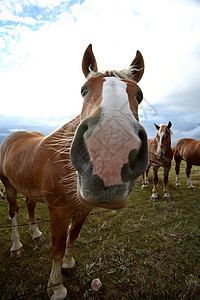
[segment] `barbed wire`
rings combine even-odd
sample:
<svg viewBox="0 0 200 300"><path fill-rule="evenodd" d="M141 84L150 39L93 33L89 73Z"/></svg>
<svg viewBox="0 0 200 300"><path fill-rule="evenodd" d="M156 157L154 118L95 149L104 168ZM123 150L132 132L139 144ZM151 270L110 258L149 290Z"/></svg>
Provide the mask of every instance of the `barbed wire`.
<svg viewBox="0 0 200 300"><path fill-rule="evenodd" d="M46 292L46 290L47 290L60 285L62 284L66 286L74 281L74 278L70 278L70 279L64 281L53 285L42 287L36 291L25 293L22 295L15 295L14 298L16 299L20 299L29 296L41 293L42 292ZM135 255L139 256L140 259L143 259L153 255L157 253L160 253L172 248L179 246L181 246L182 243L180 241L173 244L174 245L169 245L162 248L153 250L147 254L145 253L142 254L137 252L136 250L132 249L133 250ZM113 264L109 266L94 271L99 275L117 268L120 267L124 266L129 265L135 262L135 258L133 258L127 261L124 261L120 263ZM10 296L12 297L7 299L13 299L13 296ZM90 281L92 281L91 275L90 277Z"/></svg>
<svg viewBox="0 0 200 300"><path fill-rule="evenodd" d="M115 239L119 239L123 236L129 236L134 234L143 232L151 230L155 230L159 228L163 228L165 226L169 226L179 221L173 220L171 221L162 223L157 225L153 225L144 229L144 228L117 235L108 237L104 239L98 240L94 240L87 242L81 243L67 248L81 248L86 245L97 243L102 243L111 240ZM173 247L180 246L181 242L178 242L172 245L166 246L160 249L153 250L148 253L137 253L133 248L132 250L140 259L143 258L148 257L154 254L159 252L163 252ZM130 260L108 266L95 271L95 273L102 274L122 266L127 266L125 265L132 264L135 260L135 258L130 259ZM49 287L44 286L39 289L38 287L36 291L27 293L23 293L23 295L14 295L7 299L14 299L12 298L18 299L25 298L32 295L36 295L41 293L47 289L49 289L59 285L64 283L58 283L59 284L49 286ZM126 207L129 209L134 209L139 206L143 206L151 204L153 205L163 203L158 200L150 201ZM33 223L22 224L17 225L19 226L27 226L31 224L47 223L48 222L60 220L67 218L60 218L56 219L41 220ZM43 251L39 253L34 252L34 255L43 255L46 253L50 253L54 251L59 251L62 249L57 249L53 250ZM103 214L111 211L109 210L102 210L102 211L90 213L89 217L94 215ZM189 219L191 220L196 218L194 214L181 219L182 224ZM178 199L186 197L193 197L193 194L189 195L185 195L174 197L173 196L173 200L177 198ZM76 279L72 278L64 282L65 286ZM10 225L8 226L4 226L0 227L0 229L5 229L10 228L15 226ZM84 215L76 215L78 216L66 217L68 218L79 217ZM29 254L24 257L30 256ZM198 178L200 176L194 176ZM180 226L180 220L178 224ZM23 196L19 198L24 198ZM187 177L181 178L183 179Z"/></svg>
<svg viewBox="0 0 200 300"><path fill-rule="evenodd" d="M88 216L88 214L73 215L68 217L56 218L53 219L39 220L35 222L30 222L22 224L12 225L6 225L0 226L0 230L16 227L22 227L27 226L40 224L45 223L47 223L69 219L77 218L86 216L90 217L94 215L101 215L105 213L109 213L112 211L109 209L105 210L103 210L96 212L91 212ZM147 202L143 203L139 203L135 205L131 206L128 206L129 209L134 209L139 206L142 206L152 204L158 203L160 202L158 198L157 200L151 200ZM178 199L183 198L187 195L180 195L178 196L173 196L169 198L171 199ZM50 196L54 197L52 196L57 197L58 195L60 196L65 195L67 194L56 194ZM191 178L193 180L196 178L200 178L198 175ZM20 196L17 198L21 199L27 197ZM191 194L189 195L188 193L187 197L193 197L193 195ZM44 197L41 195L37 196L33 196L35 197ZM184 179L188 177L182 177L184 178L178 178L180 179ZM32 196L29 196L30 199ZM68 192L67 195L69 194ZM47 208L46 206L45 209Z"/></svg>

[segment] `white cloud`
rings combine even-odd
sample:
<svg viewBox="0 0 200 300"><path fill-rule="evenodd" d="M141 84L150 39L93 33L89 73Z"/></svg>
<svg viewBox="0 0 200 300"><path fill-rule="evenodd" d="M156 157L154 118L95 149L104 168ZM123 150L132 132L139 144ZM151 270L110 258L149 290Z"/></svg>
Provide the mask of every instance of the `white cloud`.
<svg viewBox="0 0 200 300"><path fill-rule="evenodd" d="M162 0L142 1L126 0L122 1L114 0L86 0L82 4L78 3L71 6L71 11L66 11L66 4L70 1L52 0L41 0L17 1L4 1L2 12L4 20L12 20L20 23L13 28L7 28L8 36L4 36L4 47L6 42L9 55L2 53L4 64L10 64L10 70L0 73L1 88L4 104L1 108L3 113L7 114L51 116L78 113L81 108L82 100L80 94L80 89L84 79L81 70L81 61L83 53L88 44L92 42L99 69L113 68L122 69L128 67L135 55L137 49L141 51L145 59L146 69L141 84L145 97L152 103L156 103L179 86L184 85L186 81L188 86L192 85L196 72L199 68L199 62L195 56L195 50L200 40L199 30L200 26L200 7L192 1L180 1ZM22 9L24 5L36 5L51 10L60 5L60 11L55 22L46 21L39 30L33 31L29 25L33 25L41 21L41 16L39 12L37 19L17 17L12 12ZM0 32L4 31L0 27Z"/></svg>

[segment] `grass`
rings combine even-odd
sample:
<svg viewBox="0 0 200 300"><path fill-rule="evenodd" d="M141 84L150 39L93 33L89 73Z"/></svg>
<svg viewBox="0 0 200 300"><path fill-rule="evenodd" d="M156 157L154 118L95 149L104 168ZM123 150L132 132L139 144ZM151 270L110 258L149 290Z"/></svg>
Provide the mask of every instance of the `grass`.
<svg viewBox="0 0 200 300"><path fill-rule="evenodd" d="M68 290L68 299L123 299L200 299L200 176L200 167L192 167L192 181L196 190L188 190L184 171L186 166L182 162L181 171L181 187L175 187L175 181L174 164L170 172L169 183L170 199L163 199L163 169L159 170L159 182L158 191L160 198L156 201L150 200L152 184L152 175L150 171L150 186L145 190L141 190L141 179L139 179L135 189L132 193L127 207L119 211L108 211L104 209L94 209L95 213L88 217L77 240L77 247L73 250L76 261L75 269L63 274L64 283ZM1 242L0 253L0 283L1 299L47 299L46 288L51 266L51 239L49 222L38 224L46 240L40 245L34 244L31 239L28 226L18 227L25 250L20 259L10 258L9 253L10 243L10 228L0 229L0 238ZM0 200L0 211L1 215L0 226L11 225L8 216L8 205L6 200ZM36 209L37 221L48 220L49 216L46 205L38 202ZM18 220L18 224L28 224L28 218L25 201L19 200L20 211ZM102 285L101 289L96 294L90 289L91 281L95 278L100 278Z"/></svg>

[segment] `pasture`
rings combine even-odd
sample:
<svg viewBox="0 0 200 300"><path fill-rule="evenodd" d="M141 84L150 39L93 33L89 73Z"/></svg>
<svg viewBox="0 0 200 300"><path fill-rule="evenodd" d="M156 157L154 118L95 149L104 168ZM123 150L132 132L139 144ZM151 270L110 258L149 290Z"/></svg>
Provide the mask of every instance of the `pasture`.
<svg viewBox="0 0 200 300"><path fill-rule="evenodd" d="M163 169L159 168L158 200L150 200L152 185L152 170L150 170L149 177L150 185L145 190L141 190L141 176L139 179L131 195L128 205L123 209L115 211L98 208L94 209L87 219L77 240L74 255L76 262L75 268L63 275L64 284L68 291L68 299L185 299L200 299L200 167L193 166L191 174L192 181L196 191L188 190L186 182L185 163L181 164L180 180L181 186L175 188L174 160L169 175L169 190L171 198L163 198ZM9 257L11 223L8 217L8 202L4 199L0 200L0 280L1 299L48 299L46 288L52 259L51 254L51 243L50 224L48 212L46 205L39 202L36 207L36 214L38 225L45 238L42 244L38 245L33 242L29 234L28 217L25 200L19 197L18 202L20 208L18 220L20 236L25 249L22 256L18 259ZM91 281L95 278L100 278L102 285L101 289L96 293L91 290Z"/></svg>

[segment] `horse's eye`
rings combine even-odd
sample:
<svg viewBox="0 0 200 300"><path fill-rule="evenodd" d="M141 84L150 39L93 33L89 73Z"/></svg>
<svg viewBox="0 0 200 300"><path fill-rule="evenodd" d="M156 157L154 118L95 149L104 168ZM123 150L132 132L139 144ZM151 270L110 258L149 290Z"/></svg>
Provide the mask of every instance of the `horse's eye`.
<svg viewBox="0 0 200 300"><path fill-rule="evenodd" d="M82 97L85 97L86 96L88 92L88 88L84 86L81 88L81 93Z"/></svg>
<svg viewBox="0 0 200 300"><path fill-rule="evenodd" d="M136 98L138 102L139 105L143 99L143 95L142 91L140 91L136 94Z"/></svg>

